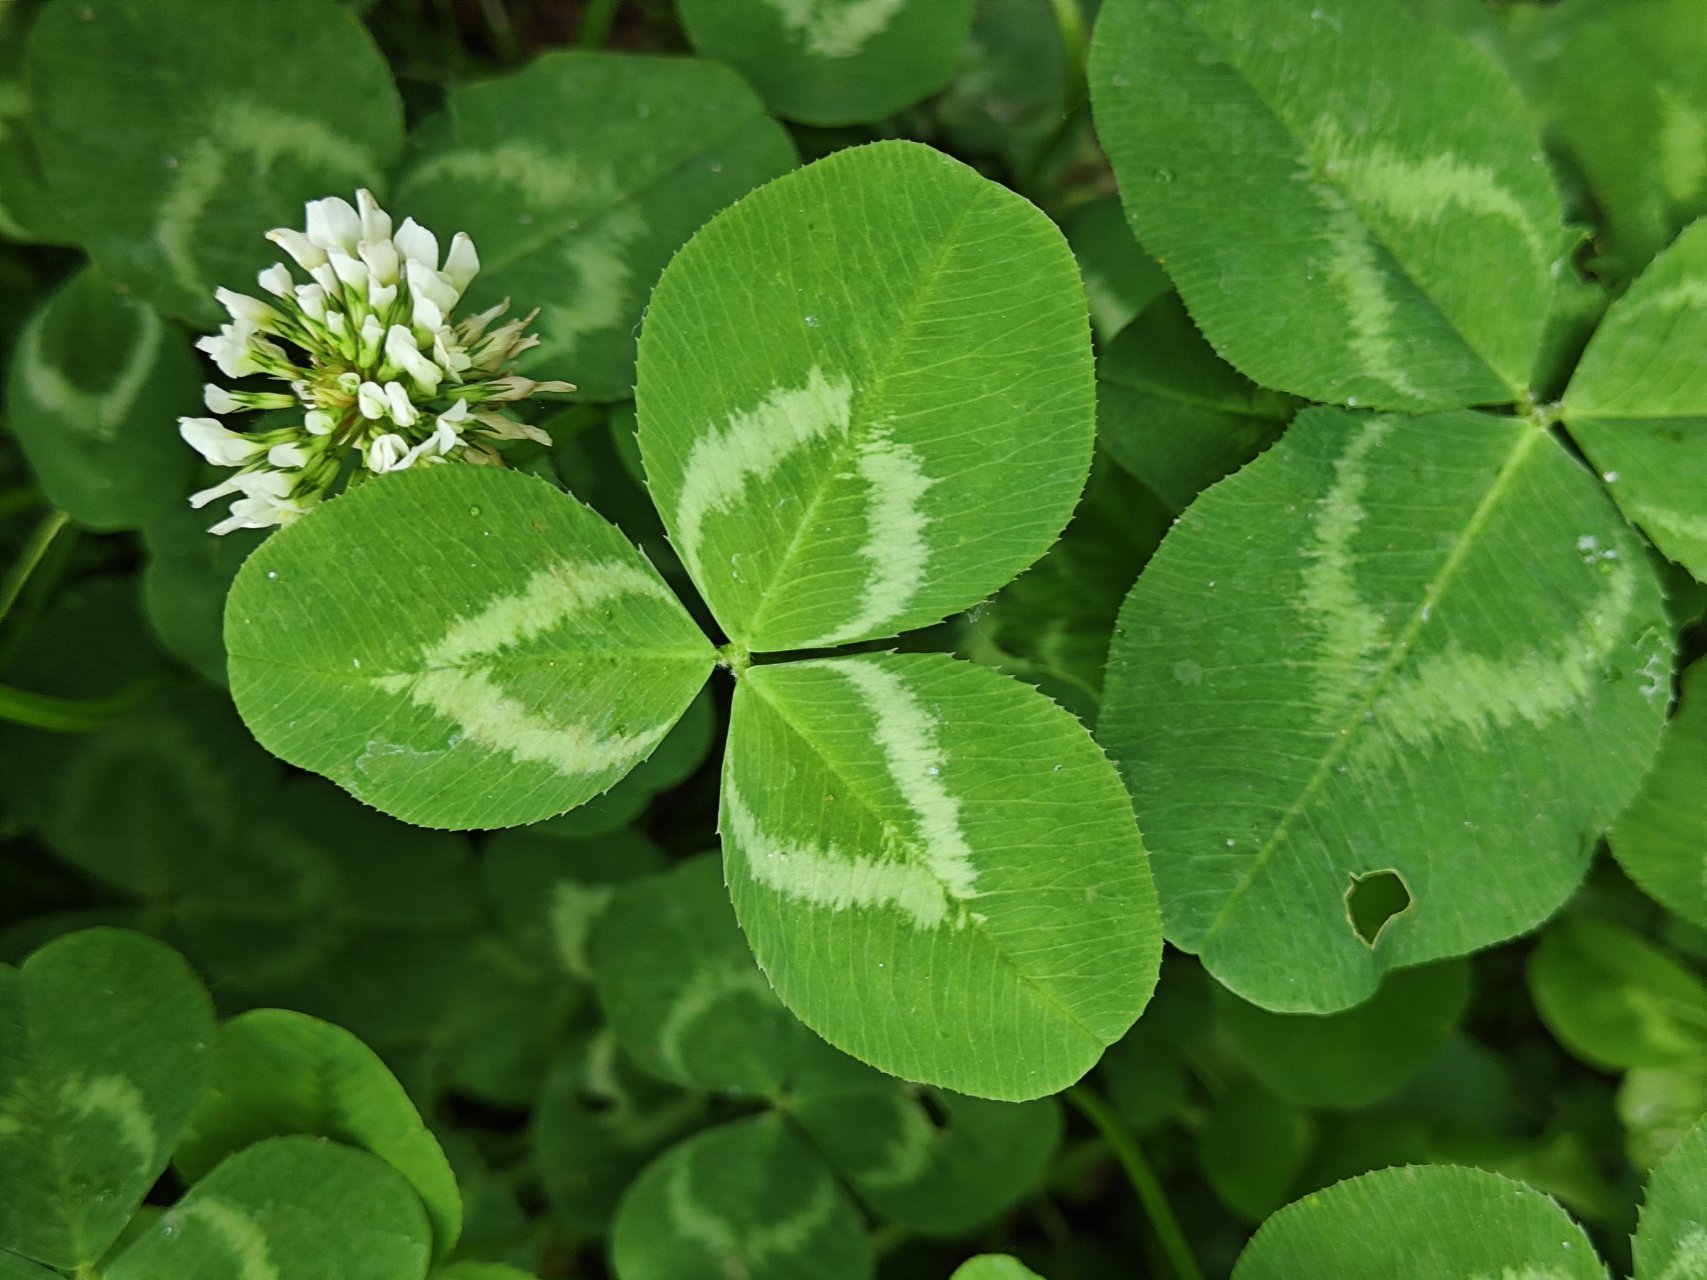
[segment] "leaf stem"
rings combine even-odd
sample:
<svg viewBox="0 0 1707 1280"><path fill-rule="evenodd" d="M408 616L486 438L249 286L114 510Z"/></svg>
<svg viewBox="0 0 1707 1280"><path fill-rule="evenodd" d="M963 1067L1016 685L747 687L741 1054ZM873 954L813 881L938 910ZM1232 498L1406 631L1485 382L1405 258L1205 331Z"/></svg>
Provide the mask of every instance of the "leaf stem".
<svg viewBox="0 0 1707 1280"><path fill-rule="evenodd" d="M50 732L77 733L91 731L144 704L163 688L174 681L167 673L155 673L143 677L118 694L104 699L86 700L47 695L0 685L0 720Z"/></svg>
<svg viewBox="0 0 1707 1280"><path fill-rule="evenodd" d="M5 619L32 575L59 534L69 522L69 517L63 511L53 510L42 518L25 542L18 559L0 582L0 622Z"/></svg>
<svg viewBox="0 0 1707 1280"><path fill-rule="evenodd" d="M1202 1273L1189 1247L1160 1182L1143 1155L1135 1139L1104 1099L1086 1085L1076 1085L1066 1091L1065 1097L1097 1130L1121 1164L1147 1216L1177 1280L1203 1280Z"/></svg>
<svg viewBox="0 0 1707 1280"><path fill-rule="evenodd" d="M581 49L596 50L602 48L611 30L621 0L590 0L584 12L580 29L577 38L577 44Z"/></svg>

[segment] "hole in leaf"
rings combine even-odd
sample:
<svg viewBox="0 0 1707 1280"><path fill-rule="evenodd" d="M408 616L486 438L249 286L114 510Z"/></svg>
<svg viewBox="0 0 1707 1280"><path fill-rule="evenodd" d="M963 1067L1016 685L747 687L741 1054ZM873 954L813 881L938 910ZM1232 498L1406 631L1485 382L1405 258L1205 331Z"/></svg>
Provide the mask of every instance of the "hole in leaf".
<svg viewBox="0 0 1707 1280"><path fill-rule="evenodd" d="M1413 899L1404 879L1393 869L1383 869L1360 874L1352 873L1346 896L1347 912L1352 928L1365 946L1374 947L1381 933L1393 918L1410 908Z"/></svg>

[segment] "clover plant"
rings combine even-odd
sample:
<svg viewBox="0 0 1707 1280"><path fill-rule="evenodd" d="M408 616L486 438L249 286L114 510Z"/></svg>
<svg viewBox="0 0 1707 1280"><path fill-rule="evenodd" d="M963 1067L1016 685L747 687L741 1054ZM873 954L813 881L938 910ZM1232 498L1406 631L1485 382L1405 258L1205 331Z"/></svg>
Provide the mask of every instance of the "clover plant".
<svg viewBox="0 0 1707 1280"><path fill-rule="evenodd" d="M1707 1280L1707 14L1695 0L613 0L0 0L0 1280L1071 1280L1426 1276L1452 1280Z"/></svg>

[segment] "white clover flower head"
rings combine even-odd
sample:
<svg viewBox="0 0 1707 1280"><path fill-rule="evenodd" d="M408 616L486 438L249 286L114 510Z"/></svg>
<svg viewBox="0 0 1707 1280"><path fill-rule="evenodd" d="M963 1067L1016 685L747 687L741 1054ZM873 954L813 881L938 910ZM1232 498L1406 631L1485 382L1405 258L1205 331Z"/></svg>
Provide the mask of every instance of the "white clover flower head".
<svg viewBox="0 0 1707 1280"><path fill-rule="evenodd" d="M267 431L233 432L214 417L181 417L180 434L209 463L238 469L237 474L189 499L195 508L235 494L229 517L210 527L215 534L288 523L320 504L354 456L353 483L387 472L454 461L502 466L494 441L525 439L550 444L549 435L513 416L511 407L535 394L573 391L566 381L535 381L512 373L514 359L539 343L525 331L538 313L491 328L509 302L459 321L452 314L481 265L470 237L458 231L441 258L438 237L408 217L398 226L367 190L360 190L354 205L336 196L307 203L304 230L279 228L266 235L288 257L258 274L265 299L221 288L215 294L232 320L197 344L229 379L265 376L288 386L288 391L204 387L205 407L216 416L259 410L290 410L299 420Z"/></svg>

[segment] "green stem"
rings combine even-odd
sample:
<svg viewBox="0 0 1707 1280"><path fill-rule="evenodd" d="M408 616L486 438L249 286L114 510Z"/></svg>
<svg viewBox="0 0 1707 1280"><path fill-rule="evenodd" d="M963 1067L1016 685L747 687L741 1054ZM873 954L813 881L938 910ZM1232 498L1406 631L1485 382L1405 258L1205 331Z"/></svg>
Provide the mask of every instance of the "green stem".
<svg viewBox="0 0 1707 1280"><path fill-rule="evenodd" d="M590 0L583 14L581 27L577 39L578 46L583 49L596 50L603 46L609 35L622 0Z"/></svg>
<svg viewBox="0 0 1707 1280"><path fill-rule="evenodd" d="M1158 1241L1172 1268L1176 1280L1203 1280L1202 1273L1189 1247L1160 1182L1144 1157L1135 1139L1104 1099L1086 1086L1080 1085L1066 1090L1066 1097L1091 1123L1108 1144L1123 1168L1149 1219Z"/></svg>
<svg viewBox="0 0 1707 1280"><path fill-rule="evenodd" d="M1063 116L1070 116L1084 100L1087 90L1087 44L1084 20L1078 0L1052 0L1056 22L1062 46L1066 75L1063 96Z"/></svg>
<svg viewBox="0 0 1707 1280"><path fill-rule="evenodd" d="M74 733L91 731L144 704L161 689L172 682L172 677L163 673L156 673L142 678L121 693L105 699L81 700L42 694L0 685L0 720L46 731Z"/></svg>
<svg viewBox="0 0 1707 1280"><path fill-rule="evenodd" d="M53 542L70 520L64 512L55 510L45 516L31 533L20 553L19 557L0 584L0 621L7 616L33 573L47 553Z"/></svg>

